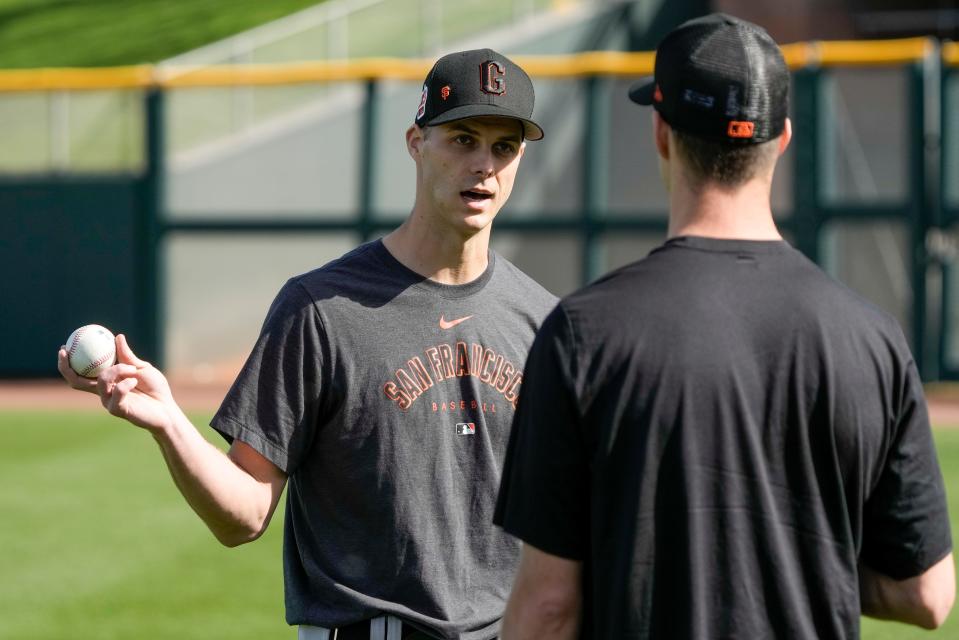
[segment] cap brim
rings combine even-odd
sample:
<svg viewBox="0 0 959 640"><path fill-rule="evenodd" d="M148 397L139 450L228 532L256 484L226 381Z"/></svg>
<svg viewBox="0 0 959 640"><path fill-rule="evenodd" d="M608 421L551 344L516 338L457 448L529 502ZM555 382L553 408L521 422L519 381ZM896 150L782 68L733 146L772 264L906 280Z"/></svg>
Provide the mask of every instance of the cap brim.
<svg viewBox="0 0 959 640"><path fill-rule="evenodd" d="M496 105L479 105L473 104L452 108L422 124L429 126L437 125L469 118L489 116L510 118L520 121L524 127L524 139L534 141L544 138L544 133L541 127L531 120L518 115L512 111Z"/></svg>
<svg viewBox="0 0 959 640"><path fill-rule="evenodd" d="M631 86L628 94L630 99L634 102L643 105L652 105L654 101L653 98L656 84L654 79L650 77Z"/></svg>

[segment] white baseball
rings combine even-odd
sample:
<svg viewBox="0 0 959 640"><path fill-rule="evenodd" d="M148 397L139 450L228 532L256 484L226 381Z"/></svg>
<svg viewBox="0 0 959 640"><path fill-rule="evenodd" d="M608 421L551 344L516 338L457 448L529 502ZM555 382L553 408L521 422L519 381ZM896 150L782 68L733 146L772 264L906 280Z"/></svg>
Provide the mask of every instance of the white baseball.
<svg viewBox="0 0 959 640"><path fill-rule="evenodd" d="M70 366L78 374L85 377L95 378L103 370L114 364L116 355L115 350L115 338L112 332L100 325L90 324L76 329L69 337L65 345Z"/></svg>

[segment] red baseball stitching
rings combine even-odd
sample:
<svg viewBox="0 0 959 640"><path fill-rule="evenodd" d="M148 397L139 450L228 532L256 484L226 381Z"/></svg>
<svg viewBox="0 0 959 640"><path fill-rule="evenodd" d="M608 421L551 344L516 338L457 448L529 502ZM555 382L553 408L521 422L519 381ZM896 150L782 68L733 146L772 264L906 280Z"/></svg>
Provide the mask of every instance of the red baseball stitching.
<svg viewBox="0 0 959 640"><path fill-rule="evenodd" d="M68 350L68 355L72 356L75 352L79 344L80 339L86 330L85 326L77 330L77 332L74 336L74 339Z"/></svg>
<svg viewBox="0 0 959 640"><path fill-rule="evenodd" d="M85 376L94 369L101 365L108 360L112 358L112 354L108 353L102 355L99 359L93 362L86 368L82 370L81 376Z"/></svg>

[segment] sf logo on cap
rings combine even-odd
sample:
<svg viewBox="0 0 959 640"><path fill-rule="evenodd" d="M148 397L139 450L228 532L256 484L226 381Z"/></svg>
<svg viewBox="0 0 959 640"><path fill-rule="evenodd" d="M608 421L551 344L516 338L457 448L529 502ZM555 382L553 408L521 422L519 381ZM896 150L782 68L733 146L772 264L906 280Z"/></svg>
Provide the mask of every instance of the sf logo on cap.
<svg viewBox="0 0 959 640"><path fill-rule="evenodd" d="M501 63L494 61L487 61L480 65L481 83L481 89L486 93L496 95L501 95L505 93L505 68Z"/></svg>
<svg viewBox="0 0 959 640"><path fill-rule="evenodd" d="M428 87L424 84L422 91L421 98L416 114L416 121L424 117L426 109L428 96Z"/></svg>

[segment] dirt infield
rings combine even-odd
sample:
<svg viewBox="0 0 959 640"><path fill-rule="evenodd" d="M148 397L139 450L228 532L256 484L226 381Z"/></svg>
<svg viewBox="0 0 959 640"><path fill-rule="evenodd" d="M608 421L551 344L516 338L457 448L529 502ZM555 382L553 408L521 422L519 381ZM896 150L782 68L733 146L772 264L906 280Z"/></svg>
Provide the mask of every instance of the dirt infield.
<svg viewBox="0 0 959 640"><path fill-rule="evenodd" d="M97 409L101 406L97 397L91 394L74 391L58 378L47 380L13 381L0 381L0 409L20 409L24 410L39 409ZM180 406L187 411L215 411L229 387L229 382L216 382L205 384L171 381L171 387Z"/></svg>
<svg viewBox="0 0 959 640"><path fill-rule="evenodd" d="M927 384L925 388L931 422L938 427L944 427L959 428L959 383L953 382L940 382Z"/></svg>
<svg viewBox="0 0 959 640"><path fill-rule="evenodd" d="M98 399L90 394L73 391L58 379L23 381L0 381L0 409L99 409ZM220 381L203 384L172 379L171 384L175 397L184 410L210 412L215 411L229 387L229 381ZM926 392L931 421L938 427L959 428L959 383L933 383L926 386Z"/></svg>

